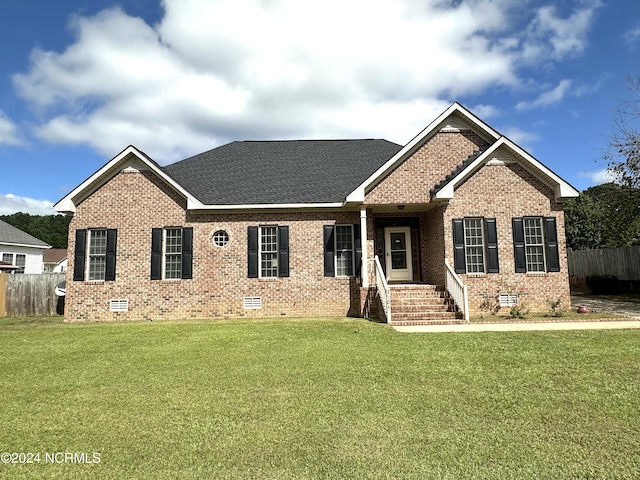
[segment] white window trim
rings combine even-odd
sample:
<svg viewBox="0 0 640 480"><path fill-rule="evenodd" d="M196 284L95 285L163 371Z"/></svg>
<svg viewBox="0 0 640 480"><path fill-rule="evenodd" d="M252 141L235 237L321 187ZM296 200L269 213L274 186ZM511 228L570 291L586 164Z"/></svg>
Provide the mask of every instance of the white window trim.
<svg viewBox="0 0 640 480"><path fill-rule="evenodd" d="M92 229L87 229L86 252L85 281L92 282L105 282L106 276L106 247L105 249L105 253L101 255L91 255L91 239L94 233L98 231L105 231L105 243L107 236L107 228L94 228ZM96 257L100 256L105 258L103 276L105 278L99 279L90 279L91 264L91 260L92 256Z"/></svg>
<svg viewBox="0 0 640 480"><path fill-rule="evenodd" d="M465 262L466 274L473 275L482 275L487 273L487 266L486 262L487 260L486 249L485 226L485 217L463 217L463 231L465 251ZM475 248L478 245L472 246L467 244L467 220L480 220L481 227L482 249L482 258L483 272L473 272L469 271L469 265L467 253L469 248L471 247Z"/></svg>
<svg viewBox="0 0 640 480"><path fill-rule="evenodd" d="M544 218L539 216L524 216L523 219L523 235L524 239L525 259L525 268L527 274L542 274L547 273L546 247L545 234L545 225ZM527 259L527 248L531 246L542 246L542 256L543 270L529 270L529 263ZM531 244L527 243L526 224L526 220L531 220L533 219L538 220L540 225L541 231L541 244Z"/></svg>
<svg viewBox="0 0 640 480"><path fill-rule="evenodd" d="M355 249L354 226L351 224L335 224L334 227L334 267L335 277L342 278L349 278L355 274ZM337 242L338 236L337 231L337 227L350 227L351 233L351 253L352 251L351 260L351 267L352 275L338 275L338 265L337 261L338 257L338 251Z"/></svg>
<svg viewBox="0 0 640 480"><path fill-rule="evenodd" d="M167 230L180 230L182 236L183 227L163 227L162 252L162 279L169 281L176 281L181 280L182 276L182 268L181 266L180 276L177 278L167 278L166 273L166 261L167 255L178 255L180 258L180 264L182 261L182 253L183 245L181 245L180 253L176 254L176 253L167 254Z"/></svg>
<svg viewBox="0 0 640 480"><path fill-rule="evenodd" d="M280 273L278 264L279 260L279 244L278 225L259 225L258 228L258 278L273 279L278 278ZM275 250L276 274L272 276L268 276L266 277L262 275L262 259L263 249L262 234L263 228L275 228L276 234L275 240L276 246Z"/></svg>

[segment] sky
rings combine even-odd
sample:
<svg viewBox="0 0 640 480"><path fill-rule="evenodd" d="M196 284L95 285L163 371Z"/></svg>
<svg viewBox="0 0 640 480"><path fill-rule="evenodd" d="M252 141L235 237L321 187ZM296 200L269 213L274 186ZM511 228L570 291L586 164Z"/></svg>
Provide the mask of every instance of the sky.
<svg viewBox="0 0 640 480"><path fill-rule="evenodd" d="M53 205L125 148L133 144L163 166L235 140L382 138L404 145L456 100L500 133L507 136L579 190L607 181L605 154L620 106L635 96L628 86L628 78L640 75L640 5L637 0L325 0L318 2L291 0L64 0L51 2L28 0L0 0L0 215L21 212L40 215L54 214Z"/></svg>

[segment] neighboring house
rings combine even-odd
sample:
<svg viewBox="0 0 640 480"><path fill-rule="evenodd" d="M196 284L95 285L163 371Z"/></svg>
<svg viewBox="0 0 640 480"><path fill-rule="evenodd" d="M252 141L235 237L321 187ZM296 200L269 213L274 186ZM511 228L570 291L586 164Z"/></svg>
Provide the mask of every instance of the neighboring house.
<svg viewBox="0 0 640 480"><path fill-rule="evenodd" d="M6 273L17 273L38 274L43 273L43 253L47 250L51 248L48 244L5 222L0 219L0 262L2 262L1 270Z"/></svg>
<svg viewBox="0 0 640 480"><path fill-rule="evenodd" d="M45 252L43 257L44 267L44 273L65 273L67 270L67 249L57 249L51 248Z"/></svg>
<svg viewBox="0 0 640 480"><path fill-rule="evenodd" d="M544 309L546 299L569 301L564 220L561 201L578 196L578 191L537 160L456 102L404 146L381 140L236 141L163 168L132 145L124 150L55 205L56 211L74 214L70 227L66 309L66 321L128 319L364 315L375 314L396 323L464 321L469 313L524 301L534 309Z"/></svg>

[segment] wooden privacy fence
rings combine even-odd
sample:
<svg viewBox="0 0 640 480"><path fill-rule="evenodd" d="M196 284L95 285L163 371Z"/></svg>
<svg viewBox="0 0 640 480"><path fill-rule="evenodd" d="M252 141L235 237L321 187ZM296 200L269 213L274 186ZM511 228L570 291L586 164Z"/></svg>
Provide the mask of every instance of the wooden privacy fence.
<svg viewBox="0 0 640 480"><path fill-rule="evenodd" d="M582 250L574 251L570 249L567 250L567 256L569 275L578 279L584 279L588 276L616 276L619 280L630 281L636 281L640 280L640 246L633 246L631 247L624 247L607 249L591 250Z"/></svg>
<svg viewBox="0 0 640 480"><path fill-rule="evenodd" d="M55 286L65 280L65 273L47 273L45 274L0 274L0 316L14 317L23 316L47 316L56 315L56 308L58 297L54 294Z"/></svg>

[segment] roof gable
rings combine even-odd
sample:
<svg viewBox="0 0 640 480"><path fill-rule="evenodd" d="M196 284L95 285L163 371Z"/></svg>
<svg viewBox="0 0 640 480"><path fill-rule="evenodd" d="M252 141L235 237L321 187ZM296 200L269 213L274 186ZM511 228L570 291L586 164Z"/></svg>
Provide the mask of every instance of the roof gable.
<svg viewBox="0 0 640 480"><path fill-rule="evenodd" d="M456 102L449 107L383 165L373 173L348 196L347 201L360 202L364 201L365 194L369 191L392 171L405 161L432 137L440 131L456 131L469 128L490 144L500 138L500 134L460 104Z"/></svg>
<svg viewBox="0 0 640 480"><path fill-rule="evenodd" d="M476 156L461 164L459 168L433 189L432 200L449 200L453 198L456 187L463 182L485 164L492 162L516 162L522 166L554 191L556 200L561 200L578 197L579 193L575 188L506 137L501 137L487 149Z"/></svg>
<svg viewBox="0 0 640 480"><path fill-rule="evenodd" d="M42 248L51 248L49 245L33 236L15 227L4 221L0 220L0 244L18 246Z"/></svg>
<svg viewBox="0 0 640 480"><path fill-rule="evenodd" d="M133 146L129 146L109 161L100 169L83 182L71 192L54 205L54 209L59 212L74 213L77 207L81 202L120 172L124 170L151 170L173 188L190 201L196 201L186 190L162 170L160 166L144 153Z"/></svg>

